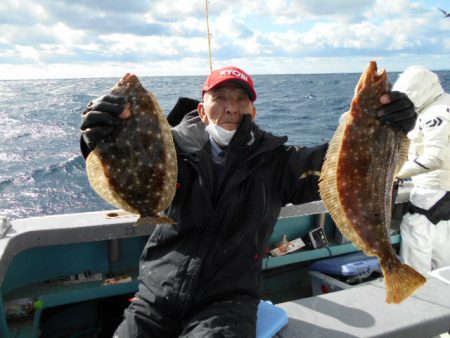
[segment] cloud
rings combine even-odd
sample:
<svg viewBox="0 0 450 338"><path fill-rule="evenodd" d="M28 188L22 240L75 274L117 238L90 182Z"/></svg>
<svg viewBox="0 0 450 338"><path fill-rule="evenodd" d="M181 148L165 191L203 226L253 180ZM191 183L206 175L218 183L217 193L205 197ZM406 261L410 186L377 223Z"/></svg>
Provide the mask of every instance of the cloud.
<svg viewBox="0 0 450 338"><path fill-rule="evenodd" d="M45 18L44 22L49 25L60 22L74 30L84 30L88 32L95 32L100 34L119 33L126 33L138 35L167 35L167 26L161 23L148 22L143 15L148 8L148 2L143 1L140 6L133 5L134 2L127 8L128 2L120 2L120 6L118 1L94 1L90 2L84 1L81 2L77 1L72 2L66 1L56 1L52 2L48 1L45 7Z"/></svg>
<svg viewBox="0 0 450 338"><path fill-rule="evenodd" d="M447 55L450 50L450 20L443 20L439 11L431 5L432 0L397 0L388 4L381 0L277 0L210 0L209 5L213 59L215 66L234 62L267 72L281 72L303 71L305 68L292 68L291 64L323 65L312 69L326 70L340 60L343 70L354 65L349 60L366 60L370 58L385 58L397 66L399 61L418 60L429 67L432 61L436 67L449 67L438 57ZM11 65L28 65L30 70L33 65L39 69L63 69L65 63L68 75L70 67L86 67L90 72L122 69L131 65L140 69L142 64L157 64L168 68L157 70L168 73L182 71L189 74L208 69L208 49L204 1L194 0L125 1L111 0L92 1L88 0L70 1L36 0L3 0L0 4L0 74L11 73Z"/></svg>

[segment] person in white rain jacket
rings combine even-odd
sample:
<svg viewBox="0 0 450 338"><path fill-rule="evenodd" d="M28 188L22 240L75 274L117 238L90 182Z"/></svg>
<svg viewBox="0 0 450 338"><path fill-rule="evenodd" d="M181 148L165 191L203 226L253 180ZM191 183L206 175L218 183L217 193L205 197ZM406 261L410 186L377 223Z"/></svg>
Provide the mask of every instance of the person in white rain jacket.
<svg viewBox="0 0 450 338"><path fill-rule="evenodd" d="M393 90L404 92L413 102L418 114L418 118L414 129L408 133L408 137L411 141L408 160L403 166L397 176L400 179L411 178L414 185L410 197L408 212L404 215L400 228L402 239L400 253L405 262L420 271L425 272L450 265L450 95L444 91L436 74L421 66L411 66L403 72L393 86Z"/></svg>

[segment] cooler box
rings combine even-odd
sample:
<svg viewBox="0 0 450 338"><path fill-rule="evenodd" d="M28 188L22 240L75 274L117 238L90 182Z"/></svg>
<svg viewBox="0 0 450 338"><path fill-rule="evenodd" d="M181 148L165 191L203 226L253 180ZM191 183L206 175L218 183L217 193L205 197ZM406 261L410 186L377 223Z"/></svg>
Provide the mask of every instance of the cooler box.
<svg viewBox="0 0 450 338"><path fill-rule="evenodd" d="M347 289L359 285L367 284L374 279L379 278L381 273L381 268L377 257L368 256L361 252L327 259L314 262L309 269L312 281L312 289L313 295L317 295Z"/></svg>

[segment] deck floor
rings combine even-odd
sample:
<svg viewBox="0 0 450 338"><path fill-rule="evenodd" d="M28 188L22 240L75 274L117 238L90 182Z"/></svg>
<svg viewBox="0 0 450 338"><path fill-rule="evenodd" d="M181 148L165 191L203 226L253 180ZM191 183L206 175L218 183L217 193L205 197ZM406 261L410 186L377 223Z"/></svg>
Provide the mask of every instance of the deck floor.
<svg viewBox="0 0 450 338"><path fill-rule="evenodd" d="M278 333L277 338L312 337L340 337L344 338L359 337L432 338L450 330L450 285L430 276L424 286L401 304L386 304L385 299L385 287L383 281L377 281L367 285L354 287L349 289L323 295L282 303L277 305L287 311L289 318L288 325Z"/></svg>

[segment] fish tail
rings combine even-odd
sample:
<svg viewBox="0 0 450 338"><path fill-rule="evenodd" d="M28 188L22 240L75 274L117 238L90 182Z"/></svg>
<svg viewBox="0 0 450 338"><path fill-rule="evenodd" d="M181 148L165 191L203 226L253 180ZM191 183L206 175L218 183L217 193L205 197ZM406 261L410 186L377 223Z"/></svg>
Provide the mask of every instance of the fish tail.
<svg viewBox="0 0 450 338"><path fill-rule="evenodd" d="M166 216L157 215L153 215L153 216L144 217L140 217L136 222L134 225L135 226L153 224L176 224L177 222Z"/></svg>
<svg viewBox="0 0 450 338"><path fill-rule="evenodd" d="M409 265L401 263L401 261L395 256L395 261L388 270L382 263L383 274L386 284L386 302L397 304L402 302L411 295L426 282L426 278Z"/></svg>

